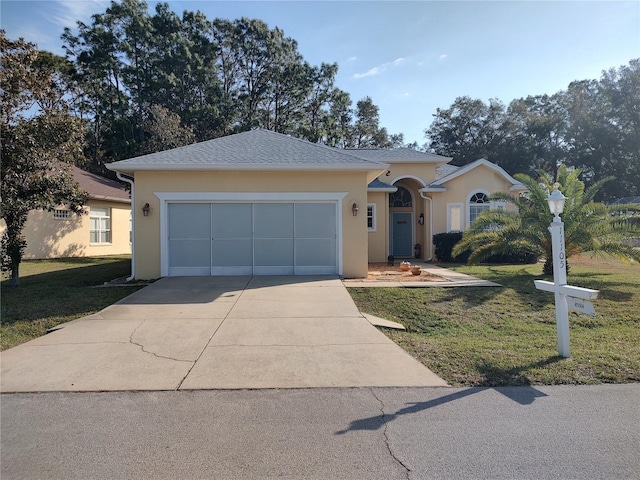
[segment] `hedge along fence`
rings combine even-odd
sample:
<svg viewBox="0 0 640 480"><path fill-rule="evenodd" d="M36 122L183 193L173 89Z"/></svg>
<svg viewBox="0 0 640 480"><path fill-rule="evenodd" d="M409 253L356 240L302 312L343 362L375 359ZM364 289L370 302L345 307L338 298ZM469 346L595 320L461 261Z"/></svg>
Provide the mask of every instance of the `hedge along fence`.
<svg viewBox="0 0 640 480"><path fill-rule="evenodd" d="M457 243L462 239L463 232L447 232L433 235L433 242L435 249L435 256L439 262L452 263L467 263L469 257L471 252L468 250L456 257L452 257L452 250ZM485 263L528 264L536 263L538 259L536 255L529 252L516 252L509 254L493 255L487 259Z"/></svg>

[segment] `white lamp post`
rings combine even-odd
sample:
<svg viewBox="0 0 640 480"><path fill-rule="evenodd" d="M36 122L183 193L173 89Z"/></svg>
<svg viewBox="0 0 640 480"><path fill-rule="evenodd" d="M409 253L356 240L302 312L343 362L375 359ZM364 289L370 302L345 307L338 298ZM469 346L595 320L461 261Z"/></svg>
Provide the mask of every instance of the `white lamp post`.
<svg viewBox="0 0 640 480"><path fill-rule="evenodd" d="M555 293L555 307L557 331L558 355L566 358L570 357L568 311L569 309L595 316L594 306L587 300L596 299L600 291L591 289L567 285L566 270L566 258L564 232L564 226L559 214L563 213L566 197L558 190L559 184L555 183L553 192L547 198L549 208L554 217L549 229L552 237L552 248L554 283L538 279L534 281L536 288L542 290Z"/></svg>
<svg viewBox="0 0 640 480"><path fill-rule="evenodd" d="M547 199L550 211L554 216L550 229L552 241L553 270L555 289L555 303L557 330L558 350L560 356L567 358L570 356L569 335L568 308L566 297L560 293L560 287L567 285L566 268L566 258L564 232L564 225L560 217L563 212L566 198L558 189L559 184L555 182L554 189Z"/></svg>

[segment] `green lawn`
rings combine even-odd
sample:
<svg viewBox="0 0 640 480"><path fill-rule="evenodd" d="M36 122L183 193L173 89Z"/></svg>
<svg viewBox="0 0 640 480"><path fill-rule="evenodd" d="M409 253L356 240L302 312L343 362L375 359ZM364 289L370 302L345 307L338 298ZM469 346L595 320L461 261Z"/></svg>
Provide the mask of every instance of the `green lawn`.
<svg viewBox="0 0 640 480"><path fill-rule="evenodd" d="M104 283L128 275L130 271L130 256L110 256L90 258L73 258L46 260L26 261L21 264L21 287L11 288L8 281L2 281L0 339L0 345L3 350L45 334L48 328L100 310L137 290L141 286L105 287L97 287Z"/></svg>
<svg viewBox="0 0 640 480"><path fill-rule="evenodd" d="M488 386L540 384L586 384L632 382L640 381L640 266L581 257L570 260L569 284L601 290L599 298L594 301L597 317L570 312L570 332L571 358L565 359L557 357L554 303L553 294L535 289L533 279L543 279L541 265L504 266L500 265L474 266L444 265L458 271L502 284L505 288L355 288L348 289L361 311L399 322L407 328L407 333L383 329L384 333L452 385L463 386L479 385Z"/></svg>

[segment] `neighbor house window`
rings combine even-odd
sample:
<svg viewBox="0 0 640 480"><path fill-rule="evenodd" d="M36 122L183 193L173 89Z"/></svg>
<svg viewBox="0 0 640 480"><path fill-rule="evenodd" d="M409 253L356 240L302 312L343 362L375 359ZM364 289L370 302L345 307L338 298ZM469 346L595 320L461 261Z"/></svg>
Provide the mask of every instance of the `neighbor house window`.
<svg viewBox="0 0 640 480"><path fill-rule="evenodd" d="M463 203L451 203L447 205L447 231L449 232L462 231L463 229L462 213L463 209Z"/></svg>
<svg viewBox="0 0 640 480"><path fill-rule="evenodd" d="M90 243L95 244L100 244L111 243L111 208L90 207Z"/></svg>
<svg viewBox="0 0 640 480"><path fill-rule="evenodd" d="M367 223L368 231L372 231L372 232L377 230L376 225L376 204L368 204L367 207Z"/></svg>
<svg viewBox="0 0 640 480"><path fill-rule="evenodd" d="M66 219L71 217L71 213L70 210L66 209L57 209L53 211L53 217L57 219Z"/></svg>
<svg viewBox="0 0 640 480"><path fill-rule="evenodd" d="M490 209L491 205L488 196L484 193L475 193L470 197L469 204L469 224L473 223L482 212Z"/></svg>

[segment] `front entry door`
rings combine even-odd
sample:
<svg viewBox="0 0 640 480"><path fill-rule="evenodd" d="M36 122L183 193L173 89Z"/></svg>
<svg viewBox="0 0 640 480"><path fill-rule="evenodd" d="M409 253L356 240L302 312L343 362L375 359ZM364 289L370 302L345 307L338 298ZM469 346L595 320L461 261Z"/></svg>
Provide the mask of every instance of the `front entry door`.
<svg viewBox="0 0 640 480"><path fill-rule="evenodd" d="M391 245L392 255L396 257L408 257L412 256L412 244L413 234L412 213L392 213Z"/></svg>

